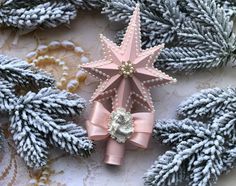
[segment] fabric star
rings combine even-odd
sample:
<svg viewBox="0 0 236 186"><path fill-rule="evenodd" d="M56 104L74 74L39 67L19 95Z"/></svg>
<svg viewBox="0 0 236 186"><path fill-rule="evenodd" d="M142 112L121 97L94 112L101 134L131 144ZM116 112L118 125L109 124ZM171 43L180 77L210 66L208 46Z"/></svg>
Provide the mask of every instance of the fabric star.
<svg viewBox="0 0 236 186"><path fill-rule="evenodd" d="M157 46L144 50L141 49L140 15L139 6L137 6L132 16L123 41L120 46L117 45L101 34L101 41L103 50L104 58L101 60L82 65L81 67L92 75L100 80L100 84L92 97L91 101L100 101L111 98L113 99L113 109L121 107L125 108L128 112L132 107L133 103L136 102L140 104L150 111L154 110L152 99L150 93L150 88L154 86L158 86L176 81L176 80L161 71L154 68L153 63L155 59L159 54L164 45Z"/></svg>

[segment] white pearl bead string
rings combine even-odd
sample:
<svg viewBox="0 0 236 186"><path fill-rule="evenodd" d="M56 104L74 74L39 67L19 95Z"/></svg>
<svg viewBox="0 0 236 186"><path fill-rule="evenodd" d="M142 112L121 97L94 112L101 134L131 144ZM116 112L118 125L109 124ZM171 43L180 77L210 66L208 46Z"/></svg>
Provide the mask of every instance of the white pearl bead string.
<svg viewBox="0 0 236 186"><path fill-rule="evenodd" d="M65 40L63 41L53 41L51 42L47 45L40 45L36 50L31 52L26 55L26 58L29 63L33 63L34 65L38 67L42 66L55 65L59 66L62 70L62 74L59 81L56 84L58 88L67 90L70 92L75 92L78 88L80 84L84 82L87 76L87 74L79 68L80 65L77 66L78 70L75 74L72 79L69 79L69 69L65 61L64 61L59 58L55 58L57 57L46 55L51 51L53 51L62 49L73 52L80 57L80 60L81 64L88 63L89 59L86 55L84 51L80 46L76 46L72 41Z"/></svg>
<svg viewBox="0 0 236 186"><path fill-rule="evenodd" d="M38 67L42 65L55 65L60 66L63 72L62 71L62 75L60 79L56 84L58 88L62 88L65 85L67 77L68 77L68 72L69 68L65 65L65 62L59 59L57 59L53 56L50 56L46 55L44 56L40 56L32 61L33 64Z"/></svg>

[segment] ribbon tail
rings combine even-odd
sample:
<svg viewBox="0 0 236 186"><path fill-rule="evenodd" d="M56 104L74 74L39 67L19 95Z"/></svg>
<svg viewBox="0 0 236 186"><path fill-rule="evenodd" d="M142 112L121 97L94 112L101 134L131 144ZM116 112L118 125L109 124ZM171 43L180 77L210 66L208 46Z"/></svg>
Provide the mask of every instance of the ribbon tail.
<svg viewBox="0 0 236 186"><path fill-rule="evenodd" d="M107 147L105 156L104 161L106 164L115 165L120 165L122 164L125 150L125 144L121 144L117 142L111 138L110 137L107 143Z"/></svg>

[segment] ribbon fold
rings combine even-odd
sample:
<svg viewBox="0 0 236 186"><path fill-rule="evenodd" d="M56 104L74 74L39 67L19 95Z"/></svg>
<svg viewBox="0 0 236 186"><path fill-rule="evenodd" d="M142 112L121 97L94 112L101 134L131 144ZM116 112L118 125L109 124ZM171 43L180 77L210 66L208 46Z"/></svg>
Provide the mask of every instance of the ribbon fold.
<svg viewBox="0 0 236 186"><path fill-rule="evenodd" d="M125 143L119 143L115 140L110 137L108 131L108 127L110 119L110 112L104 107L102 103L95 101L93 107L89 120L87 120L86 125L88 132L89 138L95 141L109 139L107 145L106 154L104 160L105 163L115 165L121 165L123 159L125 148ZM132 115L134 131L131 137L127 141L136 146L142 148L147 148L151 135L153 127L154 121L154 112L139 112L137 113L133 113Z"/></svg>

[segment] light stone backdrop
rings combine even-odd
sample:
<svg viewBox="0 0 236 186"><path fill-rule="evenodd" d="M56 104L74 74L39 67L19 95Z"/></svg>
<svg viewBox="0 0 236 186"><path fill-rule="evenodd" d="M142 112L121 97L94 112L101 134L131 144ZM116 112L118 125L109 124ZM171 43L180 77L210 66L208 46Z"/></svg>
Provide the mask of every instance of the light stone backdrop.
<svg viewBox="0 0 236 186"><path fill-rule="evenodd" d="M119 167L114 167L103 164L102 160L105 147L105 143L97 143L96 152L90 157L86 159L81 159L78 157L71 157L58 150L51 150L50 155L51 163L49 164L50 176L50 180L49 185L54 186L106 186L110 185L115 186L139 186L143 185L143 175L157 157L165 151L167 147L152 141L148 150L130 150L126 151L125 161L123 165ZM117 25L109 23L105 17L96 12L89 12L91 13L82 12L71 24L68 28L64 26L54 29L38 30L25 35L20 35L23 34L9 29L0 29L0 52L7 55L25 58L26 54L34 49L40 44L48 43L53 40L71 40L83 47L87 53L90 53L90 59L95 60L101 58L101 48L98 34L102 33L112 39L118 27ZM156 110L156 119L170 118L174 118L176 108L183 99L198 91L205 88L216 87L223 87L232 86L236 87L236 69L229 66L222 69L198 72L190 76L174 76L178 79L178 83L174 85L169 85L152 89L152 95ZM13 185L20 186L29 185L30 180L32 181L29 171L26 167L21 159L17 157L17 168L16 181ZM89 78L77 93L89 100L97 84L93 79ZM234 186L236 182L236 169L229 174L221 177L217 185L220 186ZM0 181L0 185L6 185L9 175L6 179ZM5 154L3 163L10 160ZM76 65L77 60L68 61ZM0 172L4 166L0 164ZM84 115L86 117L89 107Z"/></svg>

